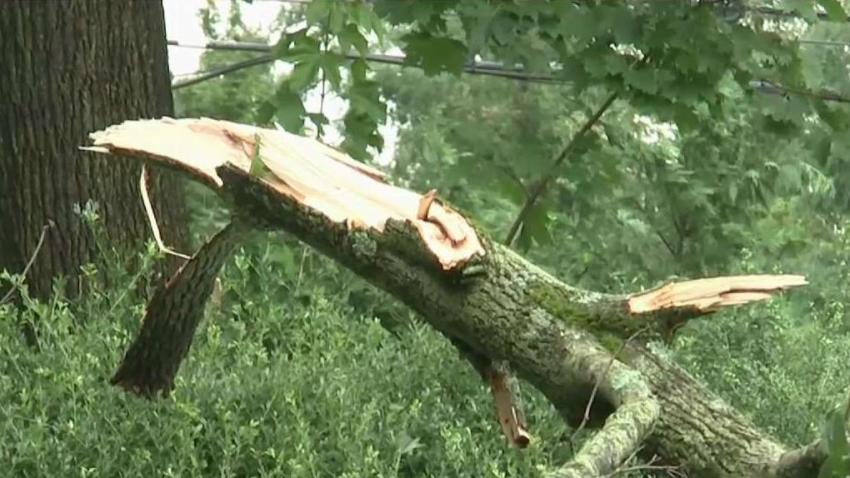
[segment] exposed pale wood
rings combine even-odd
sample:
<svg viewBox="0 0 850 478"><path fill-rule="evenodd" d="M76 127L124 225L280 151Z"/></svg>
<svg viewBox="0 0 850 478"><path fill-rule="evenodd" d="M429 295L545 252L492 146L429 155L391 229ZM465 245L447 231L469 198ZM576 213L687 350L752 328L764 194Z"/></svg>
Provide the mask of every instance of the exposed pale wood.
<svg viewBox="0 0 850 478"><path fill-rule="evenodd" d="M141 170L139 188L145 210L155 241L162 252L178 257L185 260L189 260L190 256L178 252L166 246L162 238L160 230L152 204L149 196L150 182L149 172L147 166L143 165Z"/></svg>
<svg viewBox="0 0 850 478"><path fill-rule="evenodd" d="M487 379L495 404L497 416L504 435L511 445L521 448L527 447L530 443L532 438L527 429L527 425L521 411L515 403L510 382L511 378L505 370L497 370L496 367L490 367Z"/></svg>
<svg viewBox="0 0 850 478"><path fill-rule="evenodd" d="M629 313L638 314L669 309L692 309L696 312L709 313L724 307L765 300L782 290L807 284L805 277L798 275L742 275L711 278L670 283L648 292L639 293L626 300Z"/></svg>
<svg viewBox="0 0 850 478"><path fill-rule="evenodd" d="M262 180L280 192L322 213L332 221L343 222L350 228L373 228L382 231L388 219L406 220L414 224L423 240L445 270L453 269L484 250L472 226L460 215L436 199L436 192L423 195L385 183L383 173L315 140L276 130L210 119L164 119L129 121L91 134L93 146L85 149L97 152L108 152L153 159L187 171L210 186L220 187L222 183L215 171L218 167L229 163L246 172L250 170L252 158L257 154L270 173Z"/></svg>

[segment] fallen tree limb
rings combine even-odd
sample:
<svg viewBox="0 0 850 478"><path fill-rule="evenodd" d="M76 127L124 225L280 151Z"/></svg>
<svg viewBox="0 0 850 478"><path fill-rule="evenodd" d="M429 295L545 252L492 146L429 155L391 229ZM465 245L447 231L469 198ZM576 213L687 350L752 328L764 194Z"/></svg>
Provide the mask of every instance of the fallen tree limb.
<svg viewBox="0 0 850 478"><path fill-rule="evenodd" d="M142 328L139 335L128 350L110 383L142 396L151 397L157 394L167 395L172 389L177 370L188 352L196 329L203 315L206 303L213 291L218 272L225 261L238 244L247 227L237 221L228 225L208 242L187 262L183 265L165 285L157 290L147 306Z"/></svg>
<svg viewBox="0 0 850 478"><path fill-rule="evenodd" d="M571 425L581 424L592 388L598 388L590 413L589 426L602 427L555 476L594 477L611 473L639 448L641 457L659 456L665 465L695 476L809 476L781 464L796 454L759 430L683 370L639 344L622 344L638 329L647 328L647 335L663 337L683 321L726 307L764 299L781 290L806 284L802 276L740 276L669 284L653 291L629 295L604 294L568 286L476 230L465 218L437 200L387 185L379 172L354 162L332 149L286 133L212 120L169 120L128 122L93 135L95 151L138 157L175 167L212 187L229 199L239 214L294 235L405 303L444 335L487 359L508 361L515 372L543 392ZM272 174L263 177L251 176L251 162L259 138L263 146L261 159ZM612 351L623 348L623 354L612 361ZM797 454L818 458L805 450Z"/></svg>

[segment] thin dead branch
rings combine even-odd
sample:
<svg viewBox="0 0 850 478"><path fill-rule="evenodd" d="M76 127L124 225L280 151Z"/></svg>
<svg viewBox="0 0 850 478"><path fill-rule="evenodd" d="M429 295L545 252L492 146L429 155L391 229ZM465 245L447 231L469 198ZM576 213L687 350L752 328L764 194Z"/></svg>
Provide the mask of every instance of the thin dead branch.
<svg viewBox="0 0 850 478"><path fill-rule="evenodd" d="M152 205L149 195L149 184L150 180L147 166L143 164L141 169L139 185L143 203L153 235L160 251L164 253L186 260L190 260L190 256L177 252L165 245L162 239L160 231Z"/></svg>
<svg viewBox="0 0 850 478"><path fill-rule="evenodd" d="M523 204L509 229L504 241L509 247L513 244L523 223L538 199L545 191L549 184L557 174L558 170L570 154L576 147L580 139L600 120L603 115L618 97L619 92L615 91L609 95L603 103L597 109L585 122L556 157L549 169L542 179L533 184Z"/></svg>
<svg viewBox="0 0 850 478"><path fill-rule="evenodd" d="M48 230L55 226L55 223L51 220L49 223L43 226L37 243L32 253L21 274L25 278L35 261L37 256L43 245ZM17 288L13 285L6 294L0 300L0 304L3 304L10 300Z"/></svg>
<svg viewBox="0 0 850 478"><path fill-rule="evenodd" d="M610 370L614 363L626 347L638 336L648 329L644 328L637 331L630 336L621 344L616 352L612 354L608 363L602 376L595 381L583 415L582 420L573 432L570 438L570 442L574 443L577 437L583 430L591 418L591 409L599 389L600 384L605 380L607 380Z"/></svg>

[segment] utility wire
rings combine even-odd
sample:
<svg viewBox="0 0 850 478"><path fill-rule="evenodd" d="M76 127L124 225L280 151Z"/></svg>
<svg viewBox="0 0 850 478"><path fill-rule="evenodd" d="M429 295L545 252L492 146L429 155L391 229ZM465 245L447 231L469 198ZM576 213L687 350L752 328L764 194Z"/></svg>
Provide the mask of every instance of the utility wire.
<svg viewBox="0 0 850 478"><path fill-rule="evenodd" d="M829 40L800 39L799 39L797 41L802 44L807 44L827 46L842 47L850 47L850 42L846 42Z"/></svg>
<svg viewBox="0 0 850 478"><path fill-rule="evenodd" d="M764 15L781 17L802 18L802 16L798 13L773 7L756 7L752 8L748 8L745 10ZM829 15L824 12L816 12L817 18L821 20L830 20Z"/></svg>
<svg viewBox="0 0 850 478"><path fill-rule="evenodd" d="M177 81L172 84L172 89L175 90L187 87L230 73L251 67L273 62L274 58L270 55L263 55L257 57L235 63L206 71L198 72L187 79Z"/></svg>
<svg viewBox="0 0 850 478"><path fill-rule="evenodd" d="M191 78L173 83L172 88L178 89L193 85L209 79L246 68L275 61L271 54L272 46L263 43L213 41L203 44L185 44L169 39L168 45L177 47L213 50L245 51L262 52L267 54L208 71L202 71ZM532 74L516 69L510 69L499 63L490 61L474 61L466 64L463 69L465 73L507 78L522 81L552 84L567 83L564 79L552 75ZM815 99L845 103L850 103L850 99L838 93L826 90L817 92L793 89L764 80L754 80L748 85L754 90L764 94L783 95L800 95ZM404 55L370 54L363 57L355 54L343 54L342 56L351 60L364 59L368 62L401 66L410 66Z"/></svg>
<svg viewBox="0 0 850 478"><path fill-rule="evenodd" d="M550 82L564 82L549 75L542 75L530 74L518 69L512 69L506 68L500 63L485 61L474 61L464 65L464 71L468 73L502 77L523 81L552 83ZM168 45L178 47L216 50L239 51L248 51L270 53L273 47L264 43L211 41L204 44L184 44L169 39ZM343 57L350 60L364 59L368 62L404 66L410 66L406 61L406 57L399 55L377 54L369 54L362 57L356 54L346 53ZM274 61L272 57L266 61Z"/></svg>

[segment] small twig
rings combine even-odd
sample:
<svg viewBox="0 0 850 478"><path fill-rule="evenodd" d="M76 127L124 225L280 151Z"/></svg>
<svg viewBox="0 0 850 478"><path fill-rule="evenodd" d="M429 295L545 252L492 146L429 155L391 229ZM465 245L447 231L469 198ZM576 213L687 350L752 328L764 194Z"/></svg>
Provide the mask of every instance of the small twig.
<svg viewBox="0 0 850 478"><path fill-rule="evenodd" d="M600 385L603 380L607 377L610 370L617 358L627 345L648 328L644 328L638 330L630 336L623 342L615 353L613 353L603 373L595 382L593 387L585 409L582 421L570 437L570 442L573 444L577 436L584 428L590 419L590 412Z"/></svg>
<svg viewBox="0 0 850 478"><path fill-rule="evenodd" d="M165 253L187 260L189 260L190 256L177 252L167 247L163 242L150 199L148 189L148 173L146 165L142 165L140 180L140 190L142 199L155 240L160 250Z"/></svg>
<svg viewBox="0 0 850 478"><path fill-rule="evenodd" d="M326 93L326 85L327 81L325 68L321 68L321 88L320 97L319 114L324 116L324 108ZM323 54L327 54L328 48L328 43L327 24L329 21L329 17L325 23L325 29L321 46ZM319 124L316 131L316 140L322 140L322 126Z"/></svg>
<svg viewBox="0 0 850 478"><path fill-rule="evenodd" d="M653 228L654 231L659 238L663 243L664 245L674 258L678 257L674 250L674 249L670 243L660 230Z"/></svg>
<svg viewBox="0 0 850 478"><path fill-rule="evenodd" d="M48 224L43 226L39 239L33 252L21 274L25 278L34 263L39 252L43 245L46 236L47 230L55 226L55 224L52 220L48 220ZM0 305L6 303L12 296L17 288L13 285L0 301Z"/></svg>
<svg viewBox="0 0 850 478"><path fill-rule="evenodd" d="M510 247L515 241L521 226L532 208L538 199L546 189L549 183L555 176L559 168L577 145L579 140L595 125L619 95L619 90L611 93L603 103L572 137L553 162L546 175L534 185L515 219L510 227L504 242Z"/></svg>

